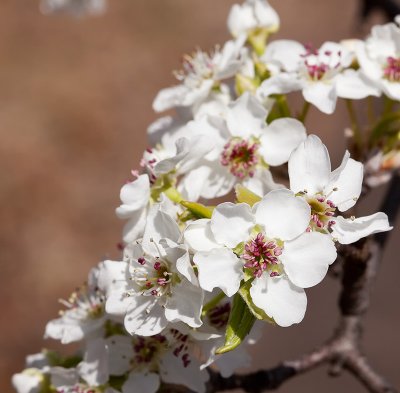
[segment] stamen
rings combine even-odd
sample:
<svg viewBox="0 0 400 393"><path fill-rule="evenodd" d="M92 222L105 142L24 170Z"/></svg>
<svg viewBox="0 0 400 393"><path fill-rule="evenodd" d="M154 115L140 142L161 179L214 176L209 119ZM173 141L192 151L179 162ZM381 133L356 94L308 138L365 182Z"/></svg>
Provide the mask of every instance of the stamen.
<svg viewBox="0 0 400 393"><path fill-rule="evenodd" d="M246 177L254 177L255 169L260 160L258 153L259 143L257 140L253 139L247 141L241 138L235 137L230 140L224 147L224 149L221 155L220 161L223 166L227 166L232 174L240 179L244 179Z"/></svg>

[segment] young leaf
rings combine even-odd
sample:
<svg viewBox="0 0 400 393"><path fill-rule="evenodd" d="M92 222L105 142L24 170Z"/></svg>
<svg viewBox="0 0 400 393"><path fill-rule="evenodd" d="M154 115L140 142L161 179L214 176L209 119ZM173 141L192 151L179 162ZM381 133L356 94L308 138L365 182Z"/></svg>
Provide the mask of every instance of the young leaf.
<svg viewBox="0 0 400 393"><path fill-rule="evenodd" d="M233 300L232 309L230 314L226 331L225 336L225 341L224 345L216 350L216 354L220 354L228 352L234 349L240 345L250 331L254 324L256 319L252 312L250 311L240 294L236 294Z"/></svg>
<svg viewBox="0 0 400 393"><path fill-rule="evenodd" d="M251 298L250 293L251 284L253 280L252 279L247 281L242 284L239 290L239 293L242 298L246 304L248 308L255 317L260 320L266 321L271 323L275 323L273 319L266 314L263 310L254 305L254 304Z"/></svg>
<svg viewBox="0 0 400 393"><path fill-rule="evenodd" d="M195 217L200 218L211 218L214 209L213 207L205 206L201 204L193 202L185 201L181 201L180 204L190 211Z"/></svg>
<svg viewBox="0 0 400 393"><path fill-rule="evenodd" d="M235 186L235 190L236 198L239 203L246 203L251 206L260 201L262 198L245 187L239 184Z"/></svg>

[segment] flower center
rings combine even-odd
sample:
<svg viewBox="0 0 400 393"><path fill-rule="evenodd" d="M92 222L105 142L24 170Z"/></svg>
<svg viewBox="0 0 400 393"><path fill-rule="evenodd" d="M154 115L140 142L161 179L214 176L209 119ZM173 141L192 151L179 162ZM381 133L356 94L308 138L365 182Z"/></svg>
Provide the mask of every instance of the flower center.
<svg viewBox="0 0 400 393"><path fill-rule="evenodd" d="M238 137L234 137L225 145L221 156L220 161L223 166L227 166L232 174L240 179L242 179L248 176L253 178L256 166L260 161L258 153L259 143L254 138L247 141Z"/></svg>
<svg viewBox="0 0 400 393"><path fill-rule="evenodd" d="M101 318L104 314L105 304L105 294L97 288L90 287L86 285L84 285L71 294L68 300L61 299L60 302L68 309L59 311L60 317L68 313L68 316L80 320L88 320Z"/></svg>
<svg viewBox="0 0 400 393"><path fill-rule="evenodd" d="M328 231L335 222L332 218L335 214L336 210L335 204L323 195L319 194L312 196L306 196L305 198L311 208L311 218L309 226L307 229L308 232L315 231L322 231L328 233Z"/></svg>
<svg viewBox="0 0 400 393"><path fill-rule="evenodd" d="M151 337L135 336L133 343L133 347L134 355L131 361L132 366L145 365L147 369L156 359L161 353L167 349L167 340L165 336L159 334Z"/></svg>
<svg viewBox="0 0 400 393"><path fill-rule="evenodd" d="M340 51L333 52L328 50L321 52L310 45L305 45L306 52L302 56L304 59L304 64L306 75L310 80L317 81L322 80L326 76L330 76L327 74L333 74L337 73L340 69L341 63L341 57L342 55Z"/></svg>
<svg viewBox="0 0 400 393"><path fill-rule="evenodd" d="M383 71L384 71L384 78L392 82L400 82L400 58L388 57L387 59L387 63Z"/></svg>
<svg viewBox="0 0 400 393"><path fill-rule="evenodd" d="M200 86L203 80L212 78L214 74L214 70L215 66L213 60L215 55L211 54L198 50L190 55L184 55L182 61L182 70L175 72L175 77L186 85L191 88L196 88ZM216 53L218 50L216 48Z"/></svg>
<svg viewBox="0 0 400 393"><path fill-rule="evenodd" d="M246 262L244 266L247 269L252 273L254 277L261 277L264 271L267 271L271 277L277 276L281 274L280 262L278 257L282 254L283 244L278 244L279 241L267 239L264 234L258 233L256 237L245 244L244 251L241 256Z"/></svg>
<svg viewBox="0 0 400 393"><path fill-rule="evenodd" d="M132 275L132 280L138 284L143 295L151 295L160 297L170 292L170 287L172 283L173 275L169 270L167 262L159 258L160 257L152 258L143 256L137 259L138 264L142 266L142 268L134 268Z"/></svg>
<svg viewBox="0 0 400 393"><path fill-rule="evenodd" d="M210 310L207 315L208 315L209 323L213 326L218 329L224 328L227 324L228 323L229 315L231 310L231 306L229 302L227 302L221 305L218 305Z"/></svg>

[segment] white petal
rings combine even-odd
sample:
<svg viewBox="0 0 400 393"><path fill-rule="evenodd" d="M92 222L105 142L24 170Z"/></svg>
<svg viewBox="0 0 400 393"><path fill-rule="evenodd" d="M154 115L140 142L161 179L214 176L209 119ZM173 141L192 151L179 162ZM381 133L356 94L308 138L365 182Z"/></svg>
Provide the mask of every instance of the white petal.
<svg viewBox="0 0 400 393"><path fill-rule="evenodd" d="M184 84L175 86L163 89L158 93L153 103L153 109L157 112L161 112L173 108L173 107L182 105L189 90Z"/></svg>
<svg viewBox="0 0 400 393"><path fill-rule="evenodd" d="M126 296L126 290L122 289L118 290L112 291L108 294L106 302L106 306L105 308L107 313L112 315L119 316L124 316L126 313L133 298Z"/></svg>
<svg viewBox="0 0 400 393"><path fill-rule="evenodd" d="M205 166L201 165L185 174L181 179L178 186L178 190L181 194L184 199L195 202L199 199L202 193L206 186L210 172L209 168Z"/></svg>
<svg viewBox="0 0 400 393"><path fill-rule="evenodd" d="M282 118L274 121L270 124L268 126L260 139L261 141L260 152L267 164L274 166L280 165L288 161L290 156L294 149L298 147L301 142L305 140L307 136L304 125L299 120L288 118Z"/></svg>
<svg viewBox="0 0 400 393"><path fill-rule="evenodd" d="M200 370L200 364L194 356L189 356L190 363L185 367L181 358L173 354L172 351L167 351L160 361L160 376L163 382L174 384L183 385L198 393L204 393L206 388L205 384L209 377L207 370Z"/></svg>
<svg viewBox="0 0 400 393"><path fill-rule="evenodd" d="M232 136L237 136L247 138L251 136L258 136L265 127L265 120L268 114L265 109L254 96L247 92L246 92L237 99L236 101L231 104L230 109L227 114L227 122L228 128Z"/></svg>
<svg viewBox="0 0 400 393"><path fill-rule="evenodd" d="M66 323L65 318L58 318L48 322L45 329L45 338L51 338L56 340L60 340L62 344L68 344L74 342L79 341L83 339L85 335L83 328L78 322L75 324L70 323Z"/></svg>
<svg viewBox="0 0 400 393"><path fill-rule="evenodd" d="M212 162L206 162L203 164L208 170L208 174L201 191L201 195L203 198L210 199L216 198L224 196L230 192L236 182L236 178L228 171L226 167L222 166L219 161Z"/></svg>
<svg viewBox="0 0 400 393"><path fill-rule="evenodd" d="M302 54L303 56L306 52L305 46L296 41L290 40L277 40L268 44L265 53L262 57L263 62L271 62L278 63L281 68L289 72L294 72L298 70L299 66L303 61Z"/></svg>
<svg viewBox="0 0 400 393"><path fill-rule="evenodd" d="M383 91L387 96L393 100L399 101L400 99L400 83L398 82L392 82L388 80L382 79L381 84Z"/></svg>
<svg viewBox="0 0 400 393"><path fill-rule="evenodd" d="M258 94L262 97L268 97L273 94L285 94L303 89L303 83L298 77L297 73L284 73L284 72L272 76L264 81L260 86L258 90Z"/></svg>
<svg viewBox="0 0 400 393"><path fill-rule="evenodd" d="M44 384L44 377L39 370L31 369L36 371L31 374L25 371L25 372L14 374L12 377L12 384L17 393L39 393L43 390Z"/></svg>
<svg viewBox="0 0 400 393"><path fill-rule="evenodd" d="M197 135L189 138L190 148L188 154L184 157L178 168L178 174L183 174L188 172L196 168L200 161L210 152L215 148L218 141L215 136L211 139L208 135Z"/></svg>
<svg viewBox="0 0 400 393"><path fill-rule="evenodd" d="M307 288L318 284L326 275L329 265L335 261L337 255L336 248L332 240L330 235L314 232L306 233L291 241L285 242L283 252L280 258L284 266L286 274L292 283L301 288Z"/></svg>
<svg viewBox="0 0 400 393"><path fill-rule="evenodd" d="M284 189L270 191L255 207L255 211L256 223L263 226L268 237L284 240L290 240L304 233L309 224L310 218L310 207L304 200L295 196L291 191Z"/></svg>
<svg viewBox="0 0 400 393"><path fill-rule="evenodd" d="M134 354L132 337L128 336L117 335L113 335L106 339L106 344L108 349L109 355L109 369L110 375L121 376L130 370L132 366L131 364Z"/></svg>
<svg viewBox="0 0 400 393"><path fill-rule="evenodd" d="M220 288L229 297L235 294L239 288L241 279L243 278L243 264L231 250L220 248L222 249L215 249L208 252L199 252L194 255L193 259L198 268L198 275L200 286L204 289L211 292L215 288Z"/></svg>
<svg viewBox="0 0 400 393"><path fill-rule="evenodd" d="M191 283L183 277L180 283L174 286L173 292L168 299L165 306L165 317L171 322L176 322L181 321L195 328L202 326L201 315L202 305L204 296L201 288Z"/></svg>
<svg viewBox="0 0 400 393"><path fill-rule="evenodd" d="M110 292L119 289L123 290L127 289L127 282L129 281L129 277L128 264L124 262L106 260L99 264L99 272L97 282L97 284L100 289L108 294Z"/></svg>
<svg viewBox="0 0 400 393"><path fill-rule="evenodd" d="M260 278L253 281L250 293L253 301L256 306L264 310L268 316L272 317L278 325L285 327L291 326L292 324L301 322L304 317L307 305L307 298L304 289L297 287L293 284L284 276L272 278L264 275Z"/></svg>
<svg viewBox="0 0 400 393"><path fill-rule="evenodd" d="M130 218L124 226L122 236L123 240L126 244L134 241L142 237L146 223L147 213L148 211L146 207L142 209L131 213Z"/></svg>
<svg viewBox="0 0 400 393"><path fill-rule="evenodd" d="M336 106L337 96L335 87L333 84L326 82L322 81L320 82L310 82L304 87L303 92L304 99L308 102L312 104L316 107L322 112L328 114L332 114L334 111Z"/></svg>
<svg viewBox="0 0 400 393"><path fill-rule="evenodd" d="M207 219L200 219L193 222L188 225L184 232L184 238L185 242L189 245L190 249L195 252L200 251L209 251L215 248L219 248L220 246L215 239L213 234L211 230L211 220Z"/></svg>
<svg viewBox="0 0 400 393"><path fill-rule="evenodd" d="M335 78L336 88L337 93L338 97L349 99L362 99L368 96L380 96L380 91L377 86L368 81L366 78L362 78L360 72L351 69L346 70Z"/></svg>
<svg viewBox="0 0 400 393"><path fill-rule="evenodd" d="M93 386L97 386L105 384L109 380L108 357L108 351L106 347L106 343L103 338L99 338L94 340L90 340L87 345L83 361L77 365L77 369L81 378L83 378L88 385Z"/></svg>
<svg viewBox="0 0 400 393"><path fill-rule="evenodd" d="M258 195L264 195L273 190L285 187L281 184L275 183L274 179L273 179L271 171L265 168L257 168L253 177L249 177L245 178L242 182L243 186L245 187L254 193Z"/></svg>
<svg viewBox="0 0 400 393"><path fill-rule="evenodd" d="M305 141L298 146L289 159L289 167L290 187L293 192L297 193L301 191L307 190L309 194L314 194L322 191L329 181L331 172L331 165L328 151L326 147L316 135L309 135Z"/></svg>
<svg viewBox="0 0 400 393"><path fill-rule="evenodd" d="M169 215L162 211L160 205L156 204L151 209L148 215L142 242L142 246L145 251L151 255L155 256L159 256L157 247L155 247L154 243L158 243L162 239L168 239L177 242L181 235L179 227L175 220Z"/></svg>
<svg viewBox="0 0 400 393"><path fill-rule="evenodd" d="M161 240L160 243L164 248L166 253L167 259L173 267L175 269L188 280L192 283L197 284L197 279L192 267L189 254L186 246L182 245L183 246L176 246L178 245L172 247L168 246L166 240Z"/></svg>
<svg viewBox="0 0 400 393"><path fill-rule="evenodd" d="M128 378L122 387L122 393L156 393L160 386L160 379L158 374L153 373L135 372L131 372Z"/></svg>
<svg viewBox="0 0 400 393"><path fill-rule="evenodd" d="M159 298L151 296L144 296L138 295L130 297L131 302L129 305L126 316L124 320L124 325L126 329L130 334L134 334L146 336L151 336L159 333L167 326L168 322L165 316L164 309L160 303L163 301Z"/></svg>
<svg viewBox="0 0 400 393"><path fill-rule="evenodd" d="M185 137L181 137L175 143L176 152L170 157L162 160L157 163L154 169L154 171L157 176L168 173L172 171L176 168L177 164L181 162L190 152L191 144L189 139Z"/></svg>
<svg viewBox="0 0 400 393"><path fill-rule="evenodd" d="M236 204L226 202L219 205L214 209L211 220L211 229L217 242L231 248L236 247L240 242L245 241L249 238L251 231L254 226L254 218L250 206L244 203Z"/></svg>
<svg viewBox="0 0 400 393"><path fill-rule="evenodd" d="M372 215L355 219L344 219L343 217L339 216L334 219L336 223L332 227L332 237L337 240L342 244L350 244L355 242L362 238L370 235L376 233L388 231L393 228L389 224L387 215L381 212L379 212Z"/></svg>
<svg viewBox="0 0 400 393"><path fill-rule="evenodd" d="M331 178L324 191L324 195L329 195L329 199L338 207L339 211L345 211L354 206L361 193L363 178L363 164L348 157L348 154L345 154L341 166L331 173ZM334 188L337 191L333 191Z"/></svg>
<svg viewBox="0 0 400 393"><path fill-rule="evenodd" d="M78 383L79 377L76 368L69 368L69 369L61 367L52 367L50 373L51 373L50 384L56 388L60 388L66 386L72 386ZM28 392L31 393L31 391Z"/></svg>
<svg viewBox="0 0 400 393"><path fill-rule="evenodd" d="M126 184L121 188L120 197L122 205L116 209L116 213L118 217L123 219L131 216L133 212L143 209L148 204L150 196L150 184L149 180L148 175L141 175L134 181Z"/></svg>

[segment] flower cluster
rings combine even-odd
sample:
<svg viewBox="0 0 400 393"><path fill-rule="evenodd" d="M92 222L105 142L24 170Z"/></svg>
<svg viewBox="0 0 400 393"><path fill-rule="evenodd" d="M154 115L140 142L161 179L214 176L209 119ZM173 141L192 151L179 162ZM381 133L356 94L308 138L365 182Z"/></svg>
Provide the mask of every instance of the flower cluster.
<svg viewBox="0 0 400 393"><path fill-rule="evenodd" d="M400 28L394 23L375 27L366 41L327 42L318 49L290 40L267 41L280 25L279 17L266 0L247 0L241 5L233 5L228 18L228 26L233 38L210 53L199 50L183 57L182 70L176 73L177 85L161 90L152 104L155 111L175 110L176 114L159 118L147 130L152 145L143 152L139 170L132 171L133 179L123 186L120 193L121 204L116 210L117 217L126 220L122 235L123 252L119 261L104 260L92 270L86 283L62 303L65 307L60 316L47 324L45 336L65 343L80 342L80 351L70 358L48 351L28 357L26 370L13 376L13 385L19 393L66 392L155 393L165 384L183 385L195 392L204 392L208 378L207 367L213 365L225 377L250 363L245 344L253 344L259 337L259 320L285 327L301 322L306 312L307 300L305 289L319 284L337 258L337 244L347 245L375 233L391 230L386 214L380 212L364 217L354 217L356 202L380 174L381 165L373 163L377 155L387 164L389 154L396 154L399 131L386 133L380 122L391 124L384 116L375 126L368 142L354 123L349 147L356 160L346 151L339 167L332 170L328 149L316 135L307 135L304 124L310 105L329 115L334 112L338 98L346 99L351 109L351 101L384 94L392 108L400 98ZM302 91L304 105L298 116L292 117L286 94ZM50 4L104 4L99 1L84 2L46 1ZM367 162L368 179L364 179L363 161ZM222 197L226 200L216 205L214 199Z"/></svg>

